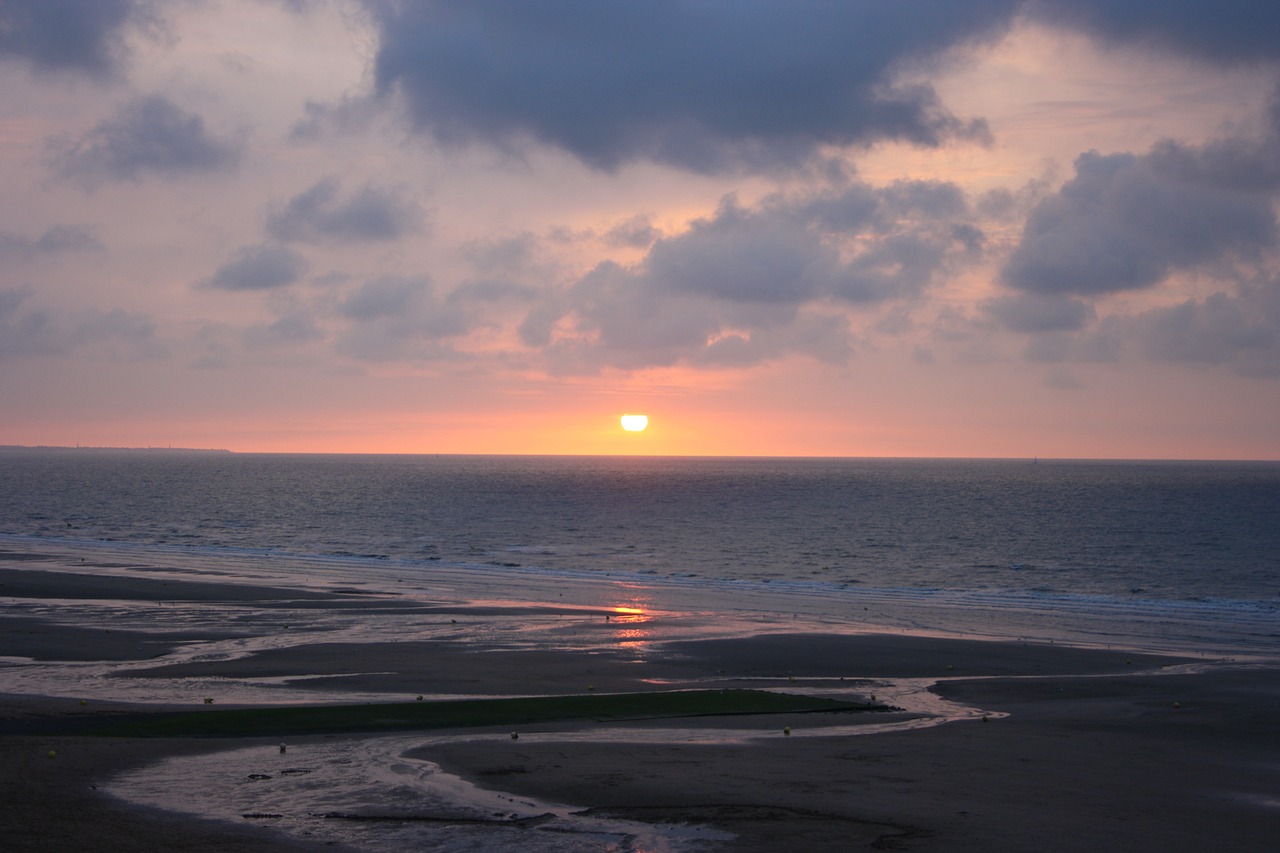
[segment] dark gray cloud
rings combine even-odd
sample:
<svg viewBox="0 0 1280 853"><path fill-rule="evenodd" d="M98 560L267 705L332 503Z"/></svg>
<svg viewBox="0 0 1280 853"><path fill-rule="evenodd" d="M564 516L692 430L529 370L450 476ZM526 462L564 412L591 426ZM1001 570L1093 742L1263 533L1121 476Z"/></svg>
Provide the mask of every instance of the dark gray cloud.
<svg viewBox="0 0 1280 853"><path fill-rule="evenodd" d="M218 269L204 285L217 289L236 291L264 291L285 287L299 280L308 267L307 262L300 254L285 246L269 244L260 244L239 249L234 257Z"/></svg>
<svg viewBox="0 0 1280 853"><path fill-rule="evenodd" d="M1165 361L1226 366L1241 374L1259 376L1280 376L1280 282L1273 281L1261 288L1246 288L1240 296L1218 293L1201 300L1187 300L1175 306L1153 310L1134 317L1117 320L1124 330L1116 330L1136 343L1147 357Z"/></svg>
<svg viewBox="0 0 1280 853"><path fill-rule="evenodd" d="M655 242L646 260L646 275L664 289L704 295L737 302L797 304L819 296L831 296L862 303L916 295L960 248L971 248L974 236L963 194L953 185L936 182L900 181L879 189L856 183L839 190L796 199L773 195L754 208L743 208L732 195L724 200L714 217L695 222L687 232Z"/></svg>
<svg viewBox="0 0 1280 853"><path fill-rule="evenodd" d="M1280 4L1267 0L1164 0L1156 7L1143 0L1030 0L1028 7L1033 14L1048 22L1073 27L1107 43L1119 46L1141 46L1224 65L1280 60Z"/></svg>
<svg viewBox="0 0 1280 853"><path fill-rule="evenodd" d="M594 167L612 170L632 160L652 160L704 172L798 164L826 144L868 144L892 138L930 147L959 136L983 136L985 125L956 118L926 85L894 86L893 73L909 61L930 59L959 44L1000 34L1018 3L1014 0L981 0L944 4L915 0L797 3L656 1L642 4L565 0L546 2L398 2L367 0L381 35L374 66L378 94L401 96L414 125L448 143L481 140L507 148L531 140L563 148Z"/></svg>
<svg viewBox="0 0 1280 853"><path fill-rule="evenodd" d="M809 300L827 284L840 263L835 247L823 243L822 232L786 210L750 211L739 206L734 198L728 198L713 218L696 222L687 233L655 243L647 258L646 278L666 290L741 302L793 304Z"/></svg>
<svg viewBox="0 0 1280 853"><path fill-rule="evenodd" d="M430 281L424 278L385 277L367 283L348 295L339 306L340 313L348 318L364 321L401 316L431 294Z"/></svg>
<svg viewBox="0 0 1280 853"><path fill-rule="evenodd" d="M1240 134L1211 140L1202 147L1193 147L1166 140L1155 144L1147 158L1160 172L1177 176L1181 179L1246 193L1280 192L1280 87L1271 96L1261 131L1255 135Z"/></svg>
<svg viewBox="0 0 1280 853"><path fill-rule="evenodd" d="M245 341L251 348L274 347L303 344L324 338L325 334L311 314L305 311L293 310L280 317L272 323L253 326L246 330L244 335Z"/></svg>
<svg viewBox="0 0 1280 853"><path fill-rule="evenodd" d="M1094 320L1096 315L1092 305L1074 297L1060 295L1017 294L994 299L983 305L984 310L1006 328L1018 332L1037 333L1079 330Z"/></svg>
<svg viewBox="0 0 1280 853"><path fill-rule="evenodd" d="M182 109L163 96L151 95L127 103L115 117L105 120L78 139L57 138L50 142L50 153L53 166L62 176L91 185L106 181L133 181L149 176L173 177L224 171L235 166L242 154L239 143L215 136L206 130L202 117Z"/></svg>
<svg viewBox="0 0 1280 853"><path fill-rule="evenodd" d="M928 182L901 182L879 189L861 184L806 197L773 196L750 208L727 196L713 216L693 222L686 232L657 240L641 263L631 267L602 263L560 297L531 309L519 331L526 346L546 347L562 369L604 364L628 368L684 363L700 366L740 366L797 353L837 362L848 355L854 343L842 312L820 307L843 302L869 306L914 299L941 273L978 256L974 241L981 242L963 195L951 185ZM575 332L566 338L552 334L567 325Z"/></svg>
<svg viewBox="0 0 1280 853"><path fill-rule="evenodd" d="M1144 288L1160 283L1173 271L1206 265L1235 253L1247 254L1275 244L1276 222L1273 201L1265 186L1252 188L1221 180L1203 169L1204 151L1167 143L1151 155L1084 153L1076 162L1076 175L1056 194L1036 204L1026 221L1022 239L1002 272L1003 280L1014 288L1031 293L1093 295Z"/></svg>
<svg viewBox="0 0 1280 853"><path fill-rule="evenodd" d="M1020 241L1002 271L1002 280L1017 292L985 303L985 314L1006 328L1032 334L1026 356L1039 361L1115 361L1130 357L1177 363L1221 366L1245 375L1280 375L1280 287L1263 272L1268 269L1280 236L1275 210L1280 197L1280 94L1276 92L1257 132L1239 132L1195 146L1164 139L1144 154L1081 155L1073 177L1055 194L1044 196L1031 209ZM1155 288L1177 272L1205 273L1222 287L1216 295L1137 313L1095 317L1090 299L1121 291Z"/></svg>
<svg viewBox="0 0 1280 853"><path fill-rule="evenodd" d="M423 217L420 207L397 191L367 185L345 197L340 197L341 186L338 179L331 177L322 180L275 209L268 215L267 230L271 236L283 241L382 241L393 240L421 229Z"/></svg>
<svg viewBox="0 0 1280 853"><path fill-rule="evenodd" d="M2 289L0 293L0 357L55 353L62 348L52 328L52 318L48 312L40 309L22 309L31 295L28 289Z"/></svg>
<svg viewBox="0 0 1280 853"><path fill-rule="evenodd" d="M513 235L481 240L470 241L461 246L462 255L480 272L486 274L502 273L515 274L529 270L535 264L538 245L537 237L529 231Z"/></svg>
<svg viewBox="0 0 1280 853"><path fill-rule="evenodd" d="M347 324L335 343L339 351L354 358L365 361L412 360L431 360L456 355L443 341L468 331L473 318L462 306L438 299L430 280L424 276L387 276L369 281L349 293L338 307L338 314Z"/></svg>
<svg viewBox="0 0 1280 853"><path fill-rule="evenodd" d="M845 265L832 287L833 295L855 303L874 303L912 296L923 291L944 267L949 256L959 254L958 248L971 255L971 241L962 238L968 236L965 228L955 228L938 230L923 228L912 232L890 234L873 241L860 253Z"/></svg>
<svg viewBox="0 0 1280 853"><path fill-rule="evenodd" d="M953 116L928 85L896 85L895 74L914 63L934 63L955 47L999 37L1020 14L1079 31L1108 45L1157 51L1224 66L1280 60L1280 7L1271 0L1168 0L1155 12L1142 0L971 0L963 4L923 0L847 0L843 2L699 2L660 0L643 4L556 0L541 3L365 0L381 36L374 66L377 94L401 96L414 126L447 143L487 142L508 149L533 141L563 148L594 167L611 170L634 160L651 160L703 172L784 167L806 162L821 145L863 145L891 139L934 147L956 137L986 138L986 124ZM305 125L313 134L325 119L326 109L314 106Z"/></svg>
<svg viewBox="0 0 1280 853"><path fill-rule="evenodd" d="M157 338L154 321L142 314L115 309L105 311L97 308L73 309L42 307L30 304L33 293L28 289L0 290L0 358L9 358L64 355L75 352L93 352L97 358L130 359L163 355L166 348Z"/></svg>
<svg viewBox="0 0 1280 853"><path fill-rule="evenodd" d="M140 0L0 0L0 57L12 57L26 62L39 71L73 71L96 75L114 74L124 53L122 35L130 25L151 18L151 3Z"/></svg>
<svg viewBox="0 0 1280 853"><path fill-rule="evenodd" d="M1029 338L1026 353L1029 360L1049 363L1141 360L1227 370L1246 377L1280 377L1280 280L1268 279L1237 286L1234 292L1222 291L1200 299L1189 299L1170 305L1128 314L1112 314L1080 329L1051 330Z"/></svg>
<svg viewBox="0 0 1280 853"><path fill-rule="evenodd" d="M37 239L13 232L0 231L0 258L21 260L65 254L102 251L103 247L90 230L79 226L63 225L54 225L49 228Z"/></svg>
<svg viewBox="0 0 1280 853"><path fill-rule="evenodd" d="M520 331L527 345L541 347L553 372L590 373L606 366L630 370L681 363L702 368L746 367L792 355L803 355L836 364L846 359L855 346L846 317L805 310L793 305L732 303L696 294L655 290L640 274L605 262L577 283L567 301L554 310L532 311ZM575 337L553 340L550 329L567 316L574 326Z"/></svg>

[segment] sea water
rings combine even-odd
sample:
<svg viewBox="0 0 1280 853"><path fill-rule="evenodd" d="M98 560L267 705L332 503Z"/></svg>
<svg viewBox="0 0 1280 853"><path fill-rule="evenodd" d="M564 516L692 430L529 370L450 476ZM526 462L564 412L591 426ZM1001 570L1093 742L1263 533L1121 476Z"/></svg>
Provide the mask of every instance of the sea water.
<svg viewBox="0 0 1280 853"><path fill-rule="evenodd" d="M135 556L145 550L222 576L250 580L293 573L292 580L360 578L366 584L410 583L467 596L482 588L490 597L602 604L600 585L640 590L647 605L735 614L784 612L834 625L1011 636L1227 653L1280 649L1280 462L1232 462L298 455L140 451L0 449L0 548L21 549L24 543L93 547Z"/></svg>

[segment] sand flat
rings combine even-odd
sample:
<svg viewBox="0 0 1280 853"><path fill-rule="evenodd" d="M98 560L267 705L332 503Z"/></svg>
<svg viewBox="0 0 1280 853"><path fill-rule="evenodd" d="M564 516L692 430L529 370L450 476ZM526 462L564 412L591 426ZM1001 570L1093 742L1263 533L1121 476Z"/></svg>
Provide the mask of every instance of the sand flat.
<svg viewBox="0 0 1280 853"><path fill-rule="evenodd" d="M659 689L683 683L868 690L877 679L942 679L938 694L993 714L926 728L831 737L819 718L799 715L741 723L751 737L720 743L625 741L611 724L609 738L592 739L593 724L580 722L525 731L519 739L478 739L476 730L434 733L422 754L485 788L577 805L594 813L644 821L704 823L736 834L724 851L819 850L1013 851L1270 849L1280 831L1280 671L1272 665L1201 661L1056 645L899 635L792 632L665 644L652 636L644 659L574 650L515 651L391 641L347 646L307 642L230 661L208 661L203 674L223 674L235 669L310 676L342 669L371 687L403 689L431 675L439 685L472 685L480 695L518 695L577 692L587 683L600 690ZM102 795L101 784L126 769L170 755L235 748L257 739L115 739L32 734L31 720L140 710L135 706L27 696L5 696L0 704L0 831L8 850L195 850L318 849L319 844L278 838L266 824L212 822L139 807ZM94 660L99 636L67 630L49 639L60 659ZM47 621L28 614L7 614L0 624L5 649ZM153 678L200 678L200 662ZM40 579L55 596L66 572Z"/></svg>

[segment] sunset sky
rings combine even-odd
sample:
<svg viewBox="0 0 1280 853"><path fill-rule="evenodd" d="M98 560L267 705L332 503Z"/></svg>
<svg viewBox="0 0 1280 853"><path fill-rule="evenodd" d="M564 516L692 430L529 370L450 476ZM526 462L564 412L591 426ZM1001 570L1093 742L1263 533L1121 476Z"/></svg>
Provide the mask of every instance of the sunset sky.
<svg viewBox="0 0 1280 853"><path fill-rule="evenodd" d="M413 0L0 0L0 444L217 447L240 451L1188 458L1280 458L1280 5L1271 0L910 0L662 2L417 2ZM621 430L626 412L649 415L645 432Z"/></svg>

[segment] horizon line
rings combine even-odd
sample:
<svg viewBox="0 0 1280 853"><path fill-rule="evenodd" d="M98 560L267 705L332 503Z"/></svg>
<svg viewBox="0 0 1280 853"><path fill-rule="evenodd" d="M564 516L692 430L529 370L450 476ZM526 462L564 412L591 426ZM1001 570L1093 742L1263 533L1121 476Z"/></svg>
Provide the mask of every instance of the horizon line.
<svg viewBox="0 0 1280 853"><path fill-rule="evenodd" d="M246 451L223 448L200 448L167 446L50 445L0 444L0 452L58 451L63 452L90 451L213 454L251 456L368 456L532 458L697 459L763 459L972 461L1079 462L1210 462L1272 463L1280 462L1280 458L1234 457L1138 457L1116 456L1039 456L1029 455L993 456L903 455L757 454L656 454L634 453L536 453L436 452L420 451Z"/></svg>

